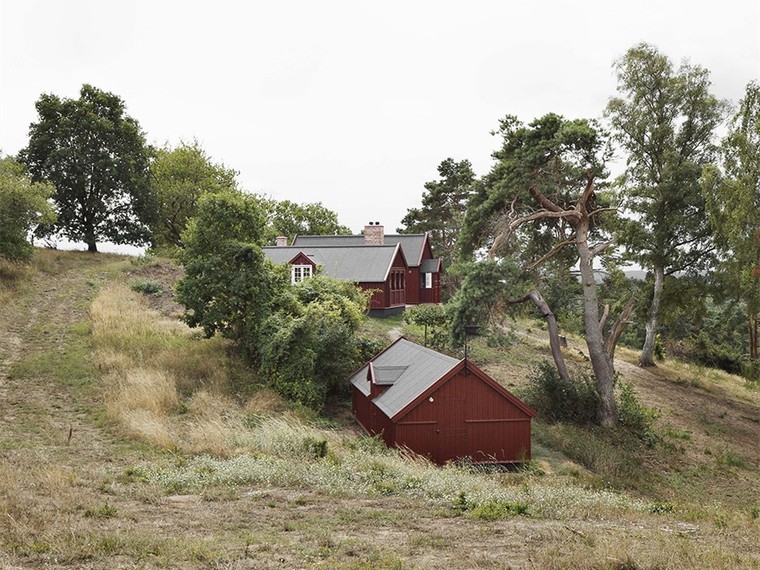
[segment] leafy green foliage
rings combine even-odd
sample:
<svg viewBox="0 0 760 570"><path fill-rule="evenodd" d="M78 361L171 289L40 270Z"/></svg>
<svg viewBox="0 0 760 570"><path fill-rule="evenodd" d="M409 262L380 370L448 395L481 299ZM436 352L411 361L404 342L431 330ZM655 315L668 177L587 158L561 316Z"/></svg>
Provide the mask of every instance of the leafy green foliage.
<svg viewBox="0 0 760 570"><path fill-rule="evenodd" d="M447 344L448 338L449 318L447 313L443 306L439 305L418 305L405 312L404 317L405 322L414 324L424 328L424 340L425 346L431 346L437 349L441 349Z"/></svg>
<svg viewBox="0 0 760 570"><path fill-rule="evenodd" d="M530 403L536 410L540 417L550 422L567 422L582 425L596 424L598 420L599 396L595 388L593 380L584 374L579 374L571 378L570 382L563 381L556 369L547 362L540 362L530 377L530 386L527 398Z"/></svg>
<svg viewBox="0 0 760 570"><path fill-rule="evenodd" d="M267 235L266 219L267 207L258 197L233 192L206 194L198 200L197 215L190 222L183 238L186 245L180 256L187 272L177 286L177 299L189 309L185 318L189 325L202 327L207 337L217 333L236 342L249 362L258 369L263 379L288 398L314 408L321 407L329 393L342 385L347 375L357 366L361 347L356 333L364 317L369 297L354 285L319 276L291 285L287 266L274 266L265 258L262 247Z"/></svg>
<svg viewBox="0 0 760 570"><path fill-rule="evenodd" d="M265 320L273 310L278 296L289 281L287 272L274 266L265 258L261 248L265 230L265 211L257 197L229 191L221 194L207 194L199 198L196 217L191 220L183 237L186 246L180 257L185 267L185 275L176 286L177 300L187 308L185 319L190 326L201 326L208 337L218 333L239 343L247 352L247 356L254 362L258 361L258 341L261 328Z"/></svg>
<svg viewBox="0 0 760 570"><path fill-rule="evenodd" d="M709 72L703 68L685 63L676 71L667 57L649 44L640 44L630 49L616 64L619 96L610 100L606 111L616 139L628 154L626 171L616 182L620 203L631 215L619 218L618 239L625 248L625 257L653 270L655 275L641 364L652 365L664 276L679 271L704 269L710 262L712 245L704 198L699 186L702 167L712 160L714 148L712 142L713 132L725 115L727 104L710 94Z"/></svg>
<svg viewBox="0 0 760 570"><path fill-rule="evenodd" d="M401 222L405 227L397 229L401 233L416 233L429 232L433 250L443 261L445 267L451 267L457 260L457 243L463 223L468 200L474 191L477 180L470 161L464 160L457 162L448 157L438 166L439 180L425 183L421 207L409 209ZM445 277L449 294L454 294L456 275L447 273Z"/></svg>
<svg viewBox="0 0 760 570"><path fill-rule="evenodd" d="M157 295L163 293L164 289L160 282L153 280L142 280L136 282L131 285L131 290L147 295Z"/></svg>
<svg viewBox="0 0 760 570"><path fill-rule="evenodd" d="M749 360L758 360L758 321L760 317L760 84L753 82L747 85L745 95L731 124L728 136L722 141L721 150L723 173L714 165L705 170L701 182L707 201L711 225L719 238L716 242L720 255L718 271L727 288L745 302L749 333Z"/></svg>
<svg viewBox="0 0 760 570"><path fill-rule="evenodd" d="M446 306L450 326L449 331L450 341L455 347L464 345L467 325L475 325L487 328L499 328L505 313L505 298L521 286L521 271L509 258L497 261L487 260L462 264L460 268L462 277L460 288Z"/></svg>
<svg viewBox="0 0 760 570"><path fill-rule="evenodd" d="M29 145L19 153L19 160L27 166L35 182L48 181L55 185L54 199L58 212L57 224L38 230L39 235L58 233L76 241L85 241L90 251L97 251L97 242L106 240L116 243L145 244L150 239L149 225L156 211L149 190L149 150L138 122L126 114L124 102L117 96L85 84L81 89L79 99L63 99L51 94L43 94L36 103L39 120L31 125Z"/></svg>
<svg viewBox="0 0 760 570"><path fill-rule="evenodd" d="M195 215L199 198L206 193L216 193L236 190L238 173L234 170L213 162L196 140L191 144L183 142L174 148L166 146L157 150L150 168L151 176L151 187L155 202L156 214L152 228L154 244L160 247L182 247L182 236L189 219Z"/></svg>
<svg viewBox="0 0 760 570"><path fill-rule="evenodd" d="M349 228L340 224L337 218L337 214L318 202L316 203L298 204L288 200L270 203L269 220L271 231L268 241L272 241L278 236L286 236L291 240L297 235L347 235L351 233Z"/></svg>
<svg viewBox="0 0 760 570"><path fill-rule="evenodd" d="M23 166L9 157L2 157L0 161L0 256L10 261L23 261L29 259L33 251L30 234L38 225L54 223L55 215L48 202L54 191L52 185L32 182L23 172Z"/></svg>
<svg viewBox="0 0 760 570"><path fill-rule="evenodd" d="M618 411L620 424L629 430L643 441L651 445L655 442L656 438L652 429L654 423L660 415L659 410L645 406L639 401L632 384L625 382L619 382L617 387L618 389Z"/></svg>
<svg viewBox="0 0 760 570"><path fill-rule="evenodd" d="M359 365L360 345L356 332L364 318L368 300L367 295L352 284L335 280L322 276L317 276L292 286L286 293L290 301L280 303L282 308L270 315L266 321L259 341L261 346L261 372L268 382L284 396L313 408L321 408L328 394L343 386L346 376Z"/></svg>

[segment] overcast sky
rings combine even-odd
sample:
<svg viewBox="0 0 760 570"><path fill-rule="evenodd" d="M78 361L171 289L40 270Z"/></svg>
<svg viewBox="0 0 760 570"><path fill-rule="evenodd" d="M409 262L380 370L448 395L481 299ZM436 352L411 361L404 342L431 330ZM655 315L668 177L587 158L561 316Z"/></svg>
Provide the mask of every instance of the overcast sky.
<svg viewBox="0 0 760 570"><path fill-rule="evenodd" d="M437 178L437 165L445 158L470 159L479 175L488 171L498 140L489 134L506 113L527 121L552 111L570 118L600 117L616 86L611 64L630 47L643 40L655 45L676 63L685 58L710 69L715 94L737 102L749 80L760 79L760 0L689 1L643 0L632 2L546 0L540 1L362 1L300 0L275 2L124 0L0 0L0 150L12 155L27 144L29 124L37 119L33 103L45 92L75 99L83 82L117 94L126 102L128 113L139 121L150 143L160 145L196 138L213 158L239 171L243 189L297 202L321 202L338 213L340 221L358 232L367 221L379 221L394 231L408 208L419 206L425 182Z"/></svg>

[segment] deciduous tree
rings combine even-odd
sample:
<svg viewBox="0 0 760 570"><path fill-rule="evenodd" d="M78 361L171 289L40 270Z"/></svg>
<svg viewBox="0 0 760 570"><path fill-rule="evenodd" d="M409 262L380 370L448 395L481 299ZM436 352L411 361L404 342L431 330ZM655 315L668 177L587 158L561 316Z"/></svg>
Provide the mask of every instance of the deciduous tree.
<svg viewBox="0 0 760 570"><path fill-rule="evenodd" d="M196 140L191 143L182 142L175 148L166 146L157 150L150 168L151 174L151 187L155 202L156 214L152 229L154 243L159 247L179 247L183 245L181 237L190 218L195 215L198 200L203 194L237 190L237 178L238 172L212 160Z"/></svg>
<svg viewBox="0 0 760 570"><path fill-rule="evenodd" d="M699 185L702 166L713 159L713 132L725 115L727 105L710 93L709 71L685 61L676 71L668 58L651 45L640 44L630 49L615 65L619 96L610 100L606 112L613 129L614 136L627 154L626 170L617 182L621 204L629 215L620 221L620 242L626 247L627 258L652 271L654 276L651 302L647 316L645 340L640 359L642 366L654 366L654 349L665 277L679 271L701 269L707 265L712 247L704 200Z"/></svg>
<svg viewBox="0 0 760 570"><path fill-rule="evenodd" d="M321 202L300 204L287 200L271 203L270 222L272 235L270 239L272 240L278 236L285 236L292 240L297 235L346 235L351 233L349 228L340 224L338 220L337 213L327 208Z"/></svg>
<svg viewBox="0 0 760 570"><path fill-rule="evenodd" d="M125 102L117 96L85 84L81 89L79 99L62 99L52 94L43 94L36 103L38 121L30 126L29 145L19 153L19 160L27 165L34 181L50 181L56 188L54 199L58 213L55 231L73 240L86 242L89 251L96 252L98 240L140 245L148 241L150 234L148 225L155 211L150 199L149 186L149 150L138 122L126 114Z"/></svg>
<svg viewBox="0 0 760 570"><path fill-rule="evenodd" d="M752 368L757 374L758 348L758 321L760 317L760 84L753 82L747 85L745 94L731 123L728 135L723 139L720 152L722 172L716 165L706 169L702 178L702 185L707 200L711 223L716 235L720 258L718 267L722 278L746 305L749 337L749 357L752 362Z"/></svg>
<svg viewBox="0 0 760 570"><path fill-rule="evenodd" d="M48 183L33 183L23 171L23 166L8 156L0 160L0 256L11 261L22 261L28 259L33 251L31 233L38 225L54 223L55 214L48 201L55 189Z"/></svg>
<svg viewBox="0 0 760 570"><path fill-rule="evenodd" d="M263 323L273 310L276 297L289 281L289 275L273 266L264 256L262 248L266 233L266 209L258 197L235 192L204 194L198 201L196 216L190 221L182 238L186 246L179 256L185 268L185 275L176 286L177 298L187 309L185 318L188 325L202 327L207 337L217 333L234 341L248 352L247 357L254 362L258 361L258 339Z"/></svg>

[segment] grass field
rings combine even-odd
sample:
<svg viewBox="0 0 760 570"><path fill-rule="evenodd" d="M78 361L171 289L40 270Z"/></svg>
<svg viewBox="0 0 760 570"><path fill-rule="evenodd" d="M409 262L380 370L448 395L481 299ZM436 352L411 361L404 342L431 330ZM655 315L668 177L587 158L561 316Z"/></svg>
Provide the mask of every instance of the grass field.
<svg viewBox="0 0 760 570"><path fill-rule="evenodd" d="M180 271L167 262L107 255L39 250L29 268L0 266L0 561L3 568L431 568L588 568L605 569L760 568L760 390L738 377L669 361L650 371L637 368L633 351L619 350L616 368L645 404L659 410L652 440L645 443L627 433L535 421L533 463L518 472L485 472L454 465L440 468L362 436L350 417L347 398L333 402L323 416L289 405L231 356L230 346L220 338L204 339L177 320L180 310L172 301L171 288ZM473 341L469 357L510 389L520 394L535 363L546 357L548 343L539 324L519 323L516 343L507 349L490 348L480 338ZM381 338L396 328L415 339L422 332L396 319L367 321L366 333ZM571 338L566 356L581 366L582 342Z"/></svg>

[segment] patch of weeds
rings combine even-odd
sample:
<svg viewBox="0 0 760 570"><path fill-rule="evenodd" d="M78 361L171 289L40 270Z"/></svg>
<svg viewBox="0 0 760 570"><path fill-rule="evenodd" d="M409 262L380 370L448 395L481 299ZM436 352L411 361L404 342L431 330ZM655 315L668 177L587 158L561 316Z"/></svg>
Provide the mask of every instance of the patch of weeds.
<svg viewBox="0 0 760 570"><path fill-rule="evenodd" d="M43 542L33 542L29 549L31 553L38 554L44 554L48 553L52 551L52 547L48 544Z"/></svg>
<svg viewBox="0 0 760 570"><path fill-rule="evenodd" d="M304 439L304 447L307 454L313 458L318 459L326 457L328 452L328 443L326 439L319 439L309 436Z"/></svg>
<svg viewBox="0 0 760 570"><path fill-rule="evenodd" d="M671 503L665 502L666 503L660 502L654 502L650 507L650 512L653 514L664 514L671 513L675 512L675 507Z"/></svg>
<svg viewBox="0 0 760 570"><path fill-rule="evenodd" d="M661 415L659 410L645 406L639 402L632 384L625 382L618 382L618 388L619 392L618 397L618 416L620 423L651 447L656 443L657 438L652 429L653 424Z"/></svg>
<svg viewBox="0 0 760 570"><path fill-rule="evenodd" d="M720 530L726 530L728 527L728 521L727 517L723 514L718 514L713 521L716 528Z"/></svg>
<svg viewBox="0 0 760 570"><path fill-rule="evenodd" d="M726 448L721 448L712 454L718 466L733 468L746 468L746 461L740 456L734 452Z"/></svg>
<svg viewBox="0 0 760 570"><path fill-rule="evenodd" d="M136 292L141 293L147 295L161 295L164 291L162 284L157 281L153 280L142 280L136 282L131 285L131 289Z"/></svg>
<svg viewBox="0 0 760 570"><path fill-rule="evenodd" d="M96 519L112 518L117 515L117 508L106 501L104 504L96 508L89 508L84 511L84 516L88 518L98 518Z"/></svg>
<svg viewBox="0 0 760 570"><path fill-rule="evenodd" d="M749 515L752 520L757 520L760 516L760 507L759 507L755 505L751 507L749 511Z"/></svg>
<svg viewBox="0 0 760 570"><path fill-rule="evenodd" d="M516 516L529 516L529 505L521 501L488 500L477 503L468 499L465 492L460 492L452 503L452 507L455 513L459 515L467 514L472 518L491 521Z"/></svg>
<svg viewBox="0 0 760 570"><path fill-rule="evenodd" d="M688 441L690 441L692 437L691 431L684 429L679 429L672 426L668 426L665 430L665 435L673 439Z"/></svg>
<svg viewBox="0 0 760 570"><path fill-rule="evenodd" d="M370 455L382 455L389 454L390 451L380 435L369 437L362 437L349 441L348 444L349 449L366 453Z"/></svg>

